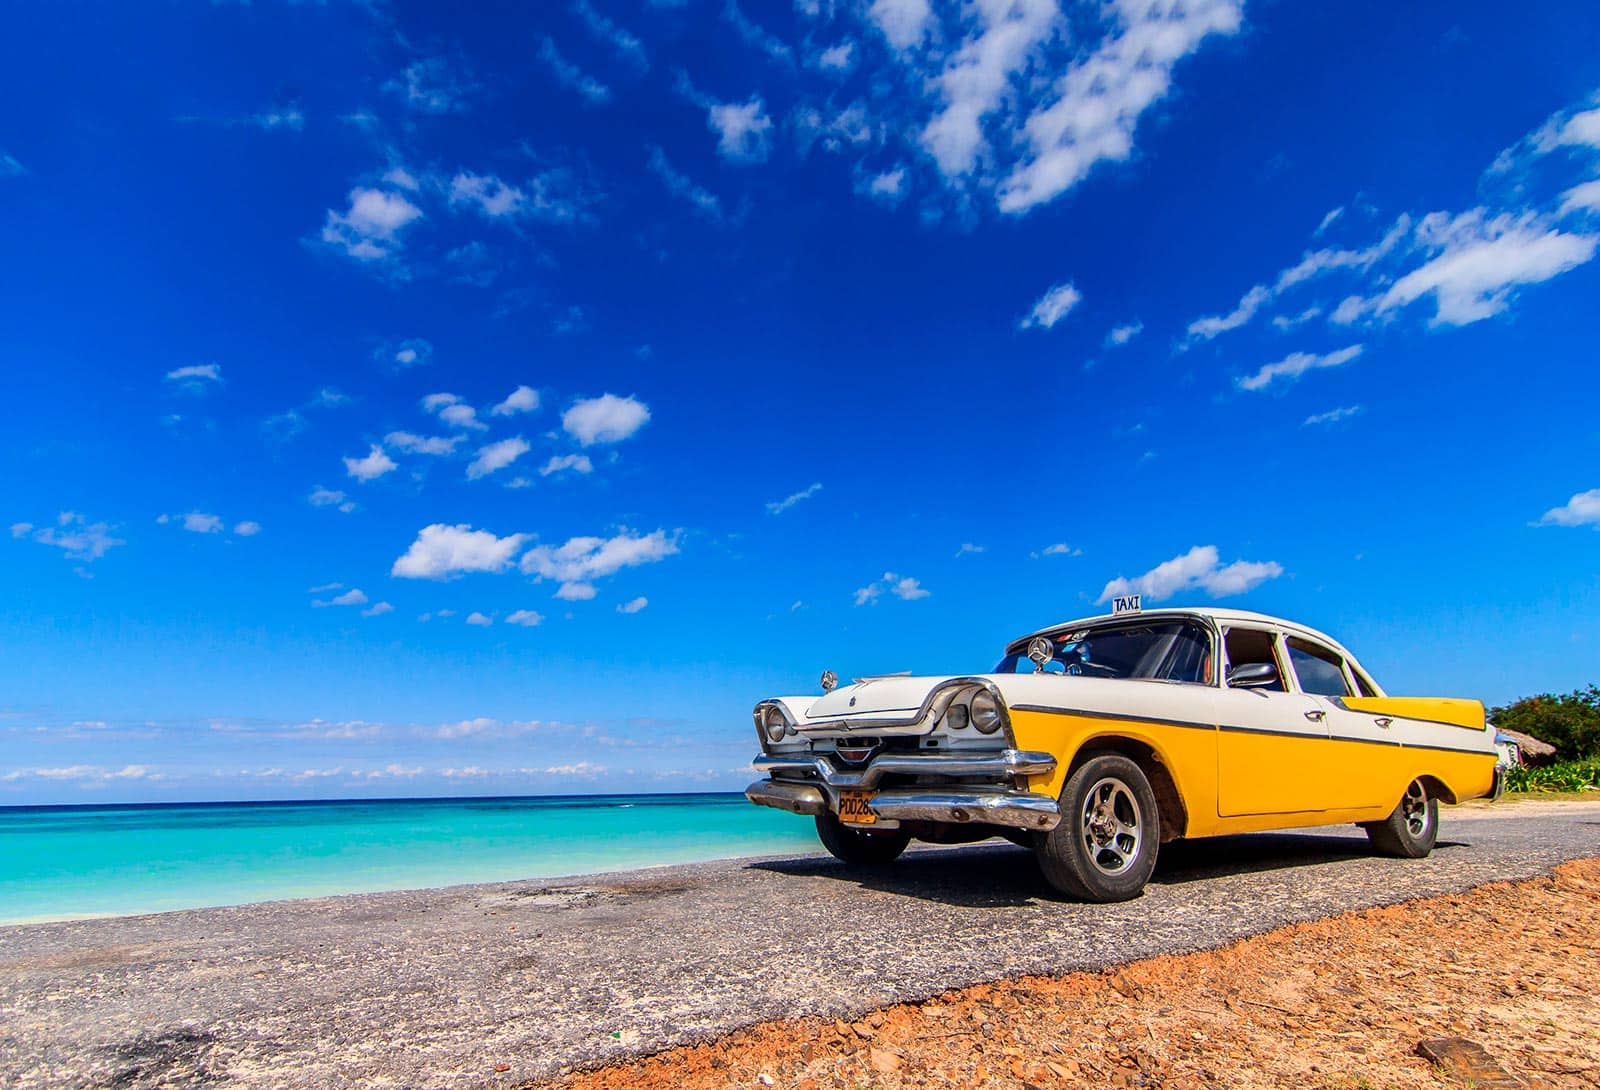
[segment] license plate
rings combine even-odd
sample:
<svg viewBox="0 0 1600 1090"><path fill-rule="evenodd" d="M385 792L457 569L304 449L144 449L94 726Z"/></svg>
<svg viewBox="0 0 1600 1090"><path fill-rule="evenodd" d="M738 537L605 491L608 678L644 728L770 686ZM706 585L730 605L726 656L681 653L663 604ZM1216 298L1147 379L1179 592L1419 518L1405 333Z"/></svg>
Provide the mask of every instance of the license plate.
<svg viewBox="0 0 1600 1090"><path fill-rule="evenodd" d="M861 825L875 824L878 818L869 805L874 793L866 790L841 790L839 818L844 822Z"/></svg>

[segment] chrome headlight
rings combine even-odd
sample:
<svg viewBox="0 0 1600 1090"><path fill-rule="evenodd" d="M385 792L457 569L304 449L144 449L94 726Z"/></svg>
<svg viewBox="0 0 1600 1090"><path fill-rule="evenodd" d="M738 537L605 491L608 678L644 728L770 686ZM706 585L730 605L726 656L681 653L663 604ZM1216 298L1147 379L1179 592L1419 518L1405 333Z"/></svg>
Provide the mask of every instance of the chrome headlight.
<svg viewBox="0 0 1600 1090"><path fill-rule="evenodd" d="M780 742L791 729L781 708L775 704L767 704L758 709L758 717L760 728L765 737L772 742Z"/></svg>
<svg viewBox="0 0 1600 1090"><path fill-rule="evenodd" d="M981 733L992 734L999 730L1004 722L1004 714L997 698L987 690L980 690L968 700L968 706L971 724Z"/></svg>
<svg viewBox="0 0 1600 1090"><path fill-rule="evenodd" d="M968 706L963 703L957 702L951 704L942 717L941 724L944 728L952 731L966 729L971 723Z"/></svg>

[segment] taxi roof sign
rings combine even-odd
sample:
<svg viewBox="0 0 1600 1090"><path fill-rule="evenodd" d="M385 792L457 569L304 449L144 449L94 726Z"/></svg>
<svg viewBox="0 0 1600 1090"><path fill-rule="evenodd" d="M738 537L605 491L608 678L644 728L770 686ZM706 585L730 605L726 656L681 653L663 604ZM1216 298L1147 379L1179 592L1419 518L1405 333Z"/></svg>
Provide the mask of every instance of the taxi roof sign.
<svg viewBox="0 0 1600 1090"><path fill-rule="evenodd" d="M1113 607L1112 612L1114 616L1126 613L1139 613L1142 609L1142 594L1132 594L1134 595L1114 596L1112 600Z"/></svg>

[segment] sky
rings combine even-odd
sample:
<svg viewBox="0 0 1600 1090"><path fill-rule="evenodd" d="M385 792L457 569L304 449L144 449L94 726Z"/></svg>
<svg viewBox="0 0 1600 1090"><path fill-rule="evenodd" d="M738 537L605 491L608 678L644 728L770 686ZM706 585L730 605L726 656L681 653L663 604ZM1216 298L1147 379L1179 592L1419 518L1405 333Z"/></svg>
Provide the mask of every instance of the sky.
<svg viewBox="0 0 1600 1090"><path fill-rule="evenodd" d="M187 2L14 7L0 48L0 321L10 409L0 450L0 804L738 789L748 781L756 700L815 690L819 673L983 672L1020 633L1104 610L1111 593L1143 592L1145 604L1254 608L1328 630L1392 692L1505 700L1600 681L1600 378L1600 14L1590 2L1295 5L1224 0L859 0L568 0L532 5Z"/></svg>

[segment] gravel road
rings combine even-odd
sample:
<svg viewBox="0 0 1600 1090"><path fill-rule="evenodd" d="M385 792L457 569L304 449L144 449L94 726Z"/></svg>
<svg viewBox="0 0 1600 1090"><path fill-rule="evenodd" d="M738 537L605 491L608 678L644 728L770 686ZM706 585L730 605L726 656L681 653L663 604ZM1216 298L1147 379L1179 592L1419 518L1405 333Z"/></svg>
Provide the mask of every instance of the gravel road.
<svg viewBox="0 0 1600 1090"><path fill-rule="evenodd" d="M1600 855L1600 803L1522 803L1447 812L1437 851L1424 862L1373 858L1357 829L1262 835L1168 845L1147 895L1123 906L1084 906L1052 898L1025 852L1002 843L912 852L890 871L870 874L817 858L731 861L563 881L521 882L283 902L135 917L0 928L0 1087L463 1087L516 1085L580 1066L710 1037L751 1022L807 1014L843 1016L973 983L1026 973L1059 973L1211 947L1295 921L1546 872L1559 861Z"/></svg>

